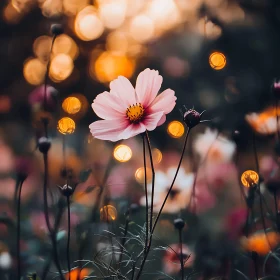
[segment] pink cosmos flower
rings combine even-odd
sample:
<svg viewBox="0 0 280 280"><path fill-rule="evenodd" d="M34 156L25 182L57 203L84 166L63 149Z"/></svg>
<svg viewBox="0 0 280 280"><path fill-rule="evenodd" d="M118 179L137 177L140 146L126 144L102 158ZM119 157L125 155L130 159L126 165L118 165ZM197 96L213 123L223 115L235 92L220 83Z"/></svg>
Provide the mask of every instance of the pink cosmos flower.
<svg viewBox="0 0 280 280"><path fill-rule="evenodd" d="M93 136L99 139L104 140L117 141L123 139L127 139L143 132L153 130L158 126L164 123L166 119L166 115L172 111L175 105L176 98L173 90L167 89L157 96L157 94L161 86L163 78L158 73L158 71L152 70L147 68L142 72L138 76L135 89L126 77L120 76L110 83L110 92L105 91L97 96L92 104L92 108L99 117L103 119L90 124L89 128Z"/></svg>
<svg viewBox="0 0 280 280"><path fill-rule="evenodd" d="M181 268L180 263L180 245L178 244L171 244L170 247L172 248L168 248L165 253L163 259L163 271L168 274L174 274L179 272ZM194 253L191 251L189 247L184 244L183 243L182 250L184 262L184 267L187 268L192 266L194 261L195 257Z"/></svg>

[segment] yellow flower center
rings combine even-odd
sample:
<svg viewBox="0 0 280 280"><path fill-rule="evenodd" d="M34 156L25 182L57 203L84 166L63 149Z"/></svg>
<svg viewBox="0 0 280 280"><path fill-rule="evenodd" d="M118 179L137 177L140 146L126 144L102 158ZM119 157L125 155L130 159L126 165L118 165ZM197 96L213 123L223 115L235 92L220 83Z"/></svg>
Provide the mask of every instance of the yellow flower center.
<svg viewBox="0 0 280 280"><path fill-rule="evenodd" d="M141 103L137 103L128 107L126 111L126 114L128 118L132 123L136 123L140 122L144 114L144 109Z"/></svg>

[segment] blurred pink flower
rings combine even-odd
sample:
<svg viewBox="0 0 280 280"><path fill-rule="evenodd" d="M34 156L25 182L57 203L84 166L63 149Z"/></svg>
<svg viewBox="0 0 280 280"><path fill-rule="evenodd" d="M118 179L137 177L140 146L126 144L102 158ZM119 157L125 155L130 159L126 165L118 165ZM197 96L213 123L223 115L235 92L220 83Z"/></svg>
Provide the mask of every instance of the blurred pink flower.
<svg viewBox="0 0 280 280"><path fill-rule="evenodd" d="M174 274L179 272L181 268L180 261L180 245L178 244L173 244L169 246L172 248L168 248L163 258L163 271L168 274ZM193 264L195 258L194 254L187 246L183 244L182 250L184 261L184 267L191 267Z"/></svg>
<svg viewBox="0 0 280 280"><path fill-rule="evenodd" d="M202 161L206 160L208 162L227 162L231 160L234 154L236 148L236 144L223 136L219 135L217 131L207 128L203 134L199 134L196 138L194 142L194 150L199 156Z"/></svg>
<svg viewBox="0 0 280 280"><path fill-rule="evenodd" d="M14 194L15 190L16 180L11 178L5 178L0 180L0 198L4 198L9 200L13 199ZM23 202L27 200L34 192L38 187L38 182L35 177L30 175L27 178L23 183L21 195L21 199Z"/></svg>
<svg viewBox="0 0 280 280"><path fill-rule="evenodd" d="M30 216L30 220L32 228L35 234L42 238L46 237L48 233L48 230L46 222L44 213L42 212L33 212ZM50 222L52 228L54 224L54 217L51 215L49 215L49 218Z"/></svg>
<svg viewBox="0 0 280 280"><path fill-rule="evenodd" d="M14 156L11 149L0 140L0 153L1 157L0 164L0 173L8 173L12 171L14 167Z"/></svg>
<svg viewBox="0 0 280 280"><path fill-rule="evenodd" d="M194 177L193 173L187 173L182 167L178 173L176 180L169 197L163 209L163 213L176 213L187 206L190 200L190 199ZM155 186L154 205L154 211L157 212L159 211L168 191L175 174L177 168L168 168L167 172L159 171L156 172ZM149 205L151 202L152 184L148 184L148 191ZM144 196L140 200L140 204L144 206L146 202Z"/></svg>
<svg viewBox="0 0 280 280"><path fill-rule="evenodd" d="M214 207L216 201L216 197L215 196L211 191L208 186L205 182L197 182L195 186L195 191L192 198L191 199L188 210L197 214L200 214Z"/></svg>
<svg viewBox="0 0 280 280"><path fill-rule="evenodd" d="M237 187L239 183L238 180L238 173L235 165L230 163L223 163L221 164L215 164L207 165L203 170L205 177L206 183L209 185L210 189L214 191L214 192L218 192L223 189L223 188L229 184L235 184Z"/></svg>
<svg viewBox="0 0 280 280"><path fill-rule="evenodd" d="M116 141L129 138L149 130L153 130L158 126L163 124L166 119L166 115L172 111L175 105L176 98L173 90L167 89L157 96L163 80L158 71L152 70L147 68L138 75L135 89L126 77L120 76L110 83L110 92L106 91L98 95L92 103L92 107L94 111L102 120L96 121L89 126L91 132L93 136L99 139L104 140Z"/></svg>
<svg viewBox="0 0 280 280"><path fill-rule="evenodd" d="M278 165L274 159L270 156L265 156L260 159L260 173L262 176L265 182L270 179L276 179L280 181L279 173L279 169Z"/></svg>
<svg viewBox="0 0 280 280"><path fill-rule="evenodd" d="M225 218L225 229L228 233L230 238L235 239L241 236L242 232L242 229L246 222L247 214L248 209L240 207L239 208L235 208L231 210L231 211Z"/></svg>
<svg viewBox="0 0 280 280"><path fill-rule="evenodd" d="M35 89L30 93L28 101L29 101L30 105L37 109L37 107L41 108L42 107L44 103L45 87L43 84L42 86L40 86ZM56 89L51 86L47 85L46 90L46 105L48 110L54 110L56 105L55 98L57 94L57 93Z"/></svg>

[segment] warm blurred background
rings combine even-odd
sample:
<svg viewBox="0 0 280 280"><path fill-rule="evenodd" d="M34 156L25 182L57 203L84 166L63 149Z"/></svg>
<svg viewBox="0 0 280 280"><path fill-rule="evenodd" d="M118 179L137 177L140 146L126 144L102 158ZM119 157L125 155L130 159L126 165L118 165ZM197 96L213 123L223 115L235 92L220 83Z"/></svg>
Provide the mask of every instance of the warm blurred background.
<svg viewBox="0 0 280 280"><path fill-rule="evenodd" d="M217 187L226 182L219 177L221 172L226 177L228 205L219 205L220 211L215 210L209 215L217 215L217 225L222 219L219 213L228 214L235 207L243 206L233 186L239 186L241 173L247 169L256 169L253 153L252 131L256 132L256 142L264 174L269 173L277 165L272 157L274 142L273 134L277 131L274 97L271 87L274 80L280 77L280 4L278 0L0 0L0 197L1 201L0 212L11 217L16 217L9 204L13 199L15 181L11 174L22 169L22 156L30 161L29 175L23 189L22 200L25 205L24 217L37 238L27 236L23 248L32 253L25 261L26 267L43 269L44 254L48 247L39 248L39 243L47 237L42 208L41 185L43 165L41 155L36 149L37 138L45 134L42 119L49 121L49 135L52 139L52 145L49 155L51 184L56 194L55 186L66 182L61 170L65 167L70 168L79 181L71 207L72 227L82 224L79 232L83 233L92 205L96 203L97 194L94 186L107 186L109 201L101 201L110 211L110 219L114 221L124 213L130 203L143 204L143 192L144 172L142 158L141 137L115 143L95 140L89 133L88 125L98 119L91 108L92 100L100 93L108 89L109 82L122 74L135 84L136 76L147 67L158 70L163 77L163 89L170 88L176 91L177 104L172 113L168 115L166 123L150 133L155 167L164 188L158 190L157 199L163 198L174 173L186 128L182 121L181 109L194 107L199 112L206 110L202 119L211 121L194 129L187 147L187 153L172 201L166 205L166 213L173 215L186 207L190 199L190 190L193 183L193 173L207 154L209 158L198 177L198 185L202 188L196 199L201 202L196 211L202 212L218 204L207 188L203 176ZM177 243L173 235L172 239L166 232L174 233L173 225L168 217L160 222L165 231L156 233L168 243ZM50 29L53 24L61 24L65 32L56 38L51 55L52 36ZM3 225L1 240L10 247L11 256L16 253ZM75 241L72 245L73 260L78 259ZM177 273L179 268L165 267L166 273ZM47 79L46 109L44 107L44 83ZM0 271L10 269L11 265L2 265L0 256ZM100 208L100 221L104 220L104 207ZM206 228L215 228L209 222L205 217ZM62 224L62 236L66 226L65 220ZM151 181L151 168L146 175ZM217 130L211 132L206 126ZM105 173L110 165L110 174ZM0 248L0 253L9 250ZM197 233L190 233L190 238Z"/></svg>

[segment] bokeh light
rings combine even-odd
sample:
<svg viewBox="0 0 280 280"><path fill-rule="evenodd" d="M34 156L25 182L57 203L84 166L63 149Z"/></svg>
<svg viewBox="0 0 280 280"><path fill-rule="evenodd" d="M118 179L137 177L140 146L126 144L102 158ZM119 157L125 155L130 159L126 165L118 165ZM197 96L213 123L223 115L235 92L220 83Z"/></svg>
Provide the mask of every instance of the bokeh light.
<svg viewBox="0 0 280 280"><path fill-rule="evenodd" d="M62 54L58 54L51 60L49 75L52 80L56 82L60 82L64 80L70 76L73 70L74 66L72 58L68 55L64 54L60 53Z"/></svg>
<svg viewBox="0 0 280 280"><path fill-rule="evenodd" d="M252 186L253 184L257 184L259 180L259 176L258 173L252 170L248 170L244 172L243 173L241 176L241 181L243 185L243 186L248 187Z"/></svg>
<svg viewBox="0 0 280 280"><path fill-rule="evenodd" d="M33 58L29 59L24 63L23 72L24 77L28 83L32 84L33 85L40 85L44 80L45 75L46 71L46 65L37 58Z"/></svg>
<svg viewBox="0 0 280 280"><path fill-rule="evenodd" d="M179 138L184 134L185 128L184 130L184 126L181 122L177 121L173 121L168 124L167 131L170 136L174 138Z"/></svg>
<svg viewBox="0 0 280 280"><path fill-rule="evenodd" d="M226 65L226 56L221 52L214 52L210 54L209 59L209 63L212 69L213 68L215 70L219 70L223 69Z"/></svg>
<svg viewBox="0 0 280 280"><path fill-rule="evenodd" d="M168 29L173 27L181 21L181 18L180 13L176 4L173 0L153 0L155 1L150 1L146 12L148 17L150 17L154 22L159 31L164 31Z"/></svg>
<svg viewBox="0 0 280 280"><path fill-rule="evenodd" d="M57 128L60 133L63 134L70 134L74 133L76 125L75 124L74 120L68 117L62 117L58 122Z"/></svg>
<svg viewBox="0 0 280 280"><path fill-rule="evenodd" d="M40 36L34 41L33 46L33 51L36 56L43 62L48 62L50 55L51 46L52 42L52 38L49 36Z"/></svg>
<svg viewBox="0 0 280 280"><path fill-rule="evenodd" d="M87 0L63 0L63 3L64 13L68 15L75 15L81 10L86 7L89 1Z"/></svg>
<svg viewBox="0 0 280 280"><path fill-rule="evenodd" d="M69 114L74 114L78 113L81 109L82 105L80 101L77 97L71 97L73 96L65 98L62 104L62 107L65 112Z"/></svg>
<svg viewBox="0 0 280 280"><path fill-rule="evenodd" d="M65 279L72 280L82 280L86 279L90 275L92 271L90 269L86 268L75 268L71 270L70 273L66 273L65 275Z"/></svg>
<svg viewBox="0 0 280 280"><path fill-rule="evenodd" d="M143 184L145 183L145 171L144 167L141 167L137 169L135 173L135 178L138 183ZM146 170L147 179L147 183L151 182L152 178L152 172L151 168L147 167Z"/></svg>
<svg viewBox="0 0 280 280"><path fill-rule="evenodd" d="M243 246L247 251L251 252L253 251L257 253L262 256L266 255L267 254L272 250L279 244L280 238L279 234L275 232L267 232L266 234L263 232L259 232L252 235L247 238L243 238L242 241Z"/></svg>
<svg viewBox="0 0 280 280"><path fill-rule="evenodd" d="M5 113L9 112L9 111L11 107L11 100L9 96L7 95L0 95L0 113Z"/></svg>
<svg viewBox="0 0 280 280"><path fill-rule="evenodd" d="M89 71L92 77L96 76L96 78L101 82L105 82L103 83L109 82L121 75L126 77L129 78L131 77L133 73L135 68L135 61L125 56L117 55L114 54L110 52L103 52L96 60L94 65L91 65L95 62L93 60L91 64Z"/></svg>
<svg viewBox="0 0 280 280"><path fill-rule="evenodd" d="M145 42L152 38L153 38L154 32L154 24L152 20L148 16L144 15L137 15L131 22L130 29L130 33L133 39L140 42Z"/></svg>
<svg viewBox="0 0 280 280"><path fill-rule="evenodd" d="M118 55L122 55L126 54L127 50L128 50L129 44L127 37L127 35L123 32L117 31L113 31L107 36L106 43L106 48L108 51Z"/></svg>
<svg viewBox="0 0 280 280"><path fill-rule="evenodd" d="M111 2L101 1L100 0L99 11L100 17L106 28L113 29L120 27L123 23L125 19L126 11L126 1L124 0L116 0Z"/></svg>
<svg viewBox="0 0 280 280"><path fill-rule="evenodd" d="M65 34L63 34L58 36L57 37L53 46L53 54L57 55L58 54L63 53L70 56L73 60L76 58L77 58L79 51L77 45L72 38Z"/></svg>
<svg viewBox="0 0 280 280"><path fill-rule="evenodd" d="M152 153L154 164L157 164L161 162L162 158L162 153L159 149L155 148L153 150L152 148Z"/></svg>
<svg viewBox="0 0 280 280"><path fill-rule="evenodd" d="M100 220L103 221L112 221L116 220L117 216L117 211L115 207L111 205L107 205L103 206L100 210Z"/></svg>
<svg viewBox="0 0 280 280"><path fill-rule="evenodd" d="M97 14L96 9L92 6L87 6L77 14L75 22L75 31L78 37L83 40L88 41L93 40L99 38L102 34L104 30L104 27L102 22L99 18Z"/></svg>
<svg viewBox="0 0 280 280"><path fill-rule="evenodd" d="M121 145L116 146L113 153L115 159L120 162L126 162L130 160L132 156L132 151L129 146L121 144Z"/></svg>
<svg viewBox="0 0 280 280"><path fill-rule="evenodd" d="M18 8L17 8L11 3L10 3L4 8L3 13L3 18L6 22L11 24L15 24L19 22L23 14L19 12Z"/></svg>

